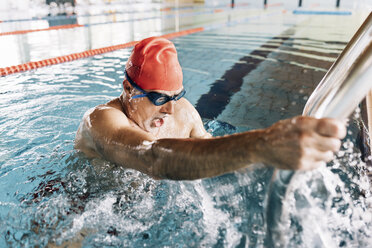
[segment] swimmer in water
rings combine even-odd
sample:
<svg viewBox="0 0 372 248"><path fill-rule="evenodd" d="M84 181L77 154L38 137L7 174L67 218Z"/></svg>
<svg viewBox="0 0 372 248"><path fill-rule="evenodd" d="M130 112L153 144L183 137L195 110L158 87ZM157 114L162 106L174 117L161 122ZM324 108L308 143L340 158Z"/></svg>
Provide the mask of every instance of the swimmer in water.
<svg viewBox="0 0 372 248"><path fill-rule="evenodd" d="M347 134L344 124L334 119L317 119L309 117L299 116L290 119L282 120L267 128L237 134L214 138L204 129L201 117L189 101L184 98L183 77L175 46L167 38L151 37L141 41L135 46L125 67L125 77L122 94L117 98L89 110L84 116L75 138L75 148L83 152L89 157L99 157L121 166L138 170L154 178L161 179L190 180L216 176L250 166L255 163L263 163L280 169L297 170L309 170L323 166L333 158L333 153L339 150L342 138Z"/></svg>

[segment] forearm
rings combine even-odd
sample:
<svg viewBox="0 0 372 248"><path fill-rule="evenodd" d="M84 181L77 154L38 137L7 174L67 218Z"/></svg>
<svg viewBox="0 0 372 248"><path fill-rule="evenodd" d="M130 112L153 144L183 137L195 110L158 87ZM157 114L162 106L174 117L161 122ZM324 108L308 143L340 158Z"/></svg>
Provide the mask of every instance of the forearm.
<svg viewBox="0 0 372 248"><path fill-rule="evenodd" d="M146 132L125 126L114 131L105 131L101 130L112 130L108 127L95 124L97 130L88 128L90 138L87 147L106 159L121 166L138 170L155 178L182 180L189 180L216 176L242 168L254 163L263 163L280 169L303 170L314 169L333 159L333 152L338 151L341 144L340 139L346 136L346 130L342 123L332 119L316 119L309 117L295 117L290 119L280 121L265 129L252 131L228 136L208 139L163 139L157 140L151 135Z"/></svg>
<svg viewBox="0 0 372 248"><path fill-rule="evenodd" d="M262 135L262 129L256 131L209 139L162 139L157 141L152 145L151 152L153 157L153 161L150 174L155 177L160 178L178 180L189 180L216 176L242 168L247 167L248 165L259 161L259 146Z"/></svg>

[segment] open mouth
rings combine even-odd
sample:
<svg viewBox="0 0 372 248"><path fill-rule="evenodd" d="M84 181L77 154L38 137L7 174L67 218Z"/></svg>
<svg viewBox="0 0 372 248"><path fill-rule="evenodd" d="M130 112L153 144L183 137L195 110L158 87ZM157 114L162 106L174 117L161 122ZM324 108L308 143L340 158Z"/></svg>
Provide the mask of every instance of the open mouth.
<svg viewBox="0 0 372 248"><path fill-rule="evenodd" d="M156 127L161 127L164 123L164 118L155 118L153 121L153 126Z"/></svg>

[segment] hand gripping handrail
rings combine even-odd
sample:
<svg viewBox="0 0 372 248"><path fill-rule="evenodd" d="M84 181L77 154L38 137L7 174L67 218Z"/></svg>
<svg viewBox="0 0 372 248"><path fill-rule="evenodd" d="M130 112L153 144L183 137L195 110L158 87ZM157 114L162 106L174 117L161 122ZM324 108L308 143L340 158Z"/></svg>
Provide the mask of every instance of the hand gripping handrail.
<svg viewBox="0 0 372 248"><path fill-rule="evenodd" d="M312 116L317 118L328 117L343 120L348 117L368 93L372 88L372 11L340 55L328 71L310 97L303 110L303 115ZM270 247L285 247L283 237L283 222L288 215L284 213L283 204L287 197L288 189L294 177L297 173L293 171L275 170L272 179L267 198L267 206L266 215L268 232L267 233ZM329 247L327 238L320 233L317 242L320 247Z"/></svg>

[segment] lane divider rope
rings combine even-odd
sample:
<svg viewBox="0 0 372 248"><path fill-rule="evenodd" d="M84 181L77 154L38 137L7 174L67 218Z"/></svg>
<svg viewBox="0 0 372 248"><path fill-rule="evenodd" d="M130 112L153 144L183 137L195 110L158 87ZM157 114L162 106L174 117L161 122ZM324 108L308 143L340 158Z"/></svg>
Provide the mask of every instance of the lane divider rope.
<svg viewBox="0 0 372 248"><path fill-rule="evenodd" d="M95 49L88 50L83 52L75 53L67 55L46 59L34 62L30 62L23 64L2 68L0 68L0 76L4 76L16 73L35 69L48 66L57 64L71 61L83 58L85 58L117 50L134 46L138 41L133 41L127 43ZM175 38L181 36L183 36L194 33L204 31L203 27L198 28L190 29L178 32L166 34L159 36L169 39Z"/></svg>
<svg viewBox="0 0 372 248"><path fill-rule="evenodd" d="M138 41L133 41L127 43L105 47L103 48L93 49L82 52L46 59L34 62L30 62L23 64L2 68L0 68L0 76L5 76L16 73L35 69L48 66L71 61L96 55L114 51L117 50L134 46ZM221 28L229 26L233 26L239 24L254 20L264 17L268 17L287 12L283 10L264 14L265 15L258 15L245 18L240 20L232 21L224 23L207 25L203 27L200 27L167 34L159 36L169 39L172 39L177 37L184 36L194 33Z"/></svg>
<svg viewBox="0 0 372 248"><path fill-rule="evenodd" d="M17 35L24 34L32 32L49 31L49 30L64 29L72 28L85 27L89 27L99 25L104 25L116 23L123 23L127 22L142 21L154 19L168 19L176 17L176 14L168 14L170 15L159 16L155 16L136 18L128 19L117 21L101 22L97 23L83 24L73 24L56 26L48 28L43 29L27 30L23 30L8 32L0 33L0 36L11 35ZM200 12L184 13L178 14L178 16L182 18L207 14L211 14L224 12L224 9L211 9L213 10L198 11ZM227 9L228 12L233 11L235 11L231 9ZM235 9L238 10L242 10L240 9Z"/></svg>
<svg viewBox="0 0 372 248"><path fill-rule="evenodd" d="M173 18L177 15L174 14L169 14L171 15L145 17L128 19L117 21L101 22L97 23L83 24L73 24L57 26L52 27L43 29L27 30L23 30L1 33L0 32L0 36L11 35L17 35L24 34L32 32L49 31L49 30L66 29L73 28L88 27L100 25L102 25L122 23L138 21L142 21L156 19L168 19ZM178 15L178 16L182 18L184 17L188 17L207 14L211 14L223 12L225 10L219 9L213 9L215 10L199 11L200 12L184 13ZM227 10L230 11L232 10Z"/></svg>
<svg viewBox="0 0 372 248"><path fill-rule="evenodd" d="M123 14L134 14L151 12L156 11L166 12L170 11L181 10L203 9L207 9L222 8L231 7L231 4L220 4L218 5L193 6L189 6L171 7L166 7L158 9L155 8L147 9L139 11L120 11L112 10L107 13L91 14L87 14L77 15L77 14L58 16L36 17L24 19L16 19L0 20L0 24L2 22L6 23L13 22L26 22L30 21L53 20L63 20L74 19L84 17L110 16L112 15ZM237 3L239 4L234 4L235 7L245 6L246 7L250 5L247 3Z"/></svg>
<svg viewBox="0 0 372 248"><path fill-rule="evenodd" d="M121 23L137 21L143 21L147 20L163 18L166 19L173 18L177 15L173 14L169 14L171 15L160 16L156 16L137 18L128 19L119 21L115 21L95 23L85 24L74 24L60 25L42 29L17 30L16 31L4 32L0 33L0 36L13 35L19 35L34 32L46 31L62 29L69 29L83 27L88 27L98 25L103 25L115 23ZM216 8L215 9L209 10L190 13L179 14L178 16L181 17L187 17L200 15L207 14L219 13L224 12L224 9L220 9ZM264 7L275 6L279 6L283 5L282 3L278 3L276 4L268 4ZM240 6L248 6L248 4L241 3ZM229 7L232 5L230 4L226 5L222 5L225 6ZM19 21L24 21L28 19L22 19ZM72 18L72 16L68 16L70 17L64 17L67 18ZM230 11L234 11L231 9L227 10ZM237 10L242 10L240 9L234 9ZM43 20L41 19L35 19L38 20Z"/></svg>
<svg viewBox="0 0 372 248"><path fill-rule="evenodd" d="M84 27L84 25L76 24L68 24L66 25L53 26L51 27L42 29L38 29L22 30L7 32L0 33L0 36L11 35L16 35L29 33L34 32L46 31L53 30L66 29L70 29L80 27Z"/></svg>
<svg viewBox="0 0 372 248"><path fill-rule="evenodd" d="M282 3L273 3L271 4L265 4L264 8L265 6L265 8L270 7L277 7L285 5Z"/></svg>

